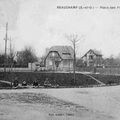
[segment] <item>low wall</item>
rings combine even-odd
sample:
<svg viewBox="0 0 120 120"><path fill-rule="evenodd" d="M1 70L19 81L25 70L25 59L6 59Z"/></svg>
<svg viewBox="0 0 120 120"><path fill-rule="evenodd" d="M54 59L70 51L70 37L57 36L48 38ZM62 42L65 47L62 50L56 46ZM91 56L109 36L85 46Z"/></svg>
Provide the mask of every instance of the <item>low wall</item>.
<svg viewBox="0 0 120 120"><path fill-rule="evenodd" d="M6 72L6 75L4 74L4 72L0 72L0 80L4 80L4 77L6 76L6 79L8 81L13 82L16 76L18 79L19 83L22 83L24 80L27 81L28 84L32 84L34 80L36 80L40 83L39 84L43 85L46 78L49 78L49 81L52 83L54 83L54 80L57 81L55 82L61 86L72 86L74 82L73 79L73 73L63 73L47 72ZM102 82L106 84L120 84L120 75L111 75L95 74L89 74L92 76ZM76 85L81 86L94 85L99 84L96 81L87 76L82 74L83 73L76 73Z"/></svg>
<svg viewBox="0 0 120 120"><path fill-rule="evenodd" d="M28 84L32 84L35 79L39 82L39 84L43 85L46 78L49 78L49 81L52 83L54 83L54 80L57 81L55 82L61 86L70 86L74 85L73 82L74 84L73 77L73 73L57 73L47 72L49 73L43 72L14 72L10 73L12 72L7 72L6 75L6 80L12 82L13 82L15 77L17 77L20 84L21 82L22 84L22 81L26 80ZM80 74L76 74L76 85L80 86L80 85L84 86L89 85L94 85L99 84L96 81L90 78L89 77L79 73ZM0 79L4 79L4 73L2 72L0 72Z"/></svg>
<svg viewBox="0 0 120 120"><path fill-rule="evenodd" d="M95 70L101 74L112 75L120 74L120 68L98 68Z"/></svg>
<svg viewBox="0 0 120 120"><path fill-rule="evenodd" d="M8 72L11 71L16 72L20 72L33 71L31 68L6 68L7 73ZM4 70L4 68L0 68L0 72L3 72Z"/></svg>
<svg viewBox="0 0 120 120"><path fill-rule="evenodd" d="M101 74L110 75L115 75L120 74L120 68L112 68L114 67L110 68L96 68L90 67L92 68L88 67L85 67L87 68L77 68L77 71L84 72L91 72L95 73L96 72Z"/></svg>

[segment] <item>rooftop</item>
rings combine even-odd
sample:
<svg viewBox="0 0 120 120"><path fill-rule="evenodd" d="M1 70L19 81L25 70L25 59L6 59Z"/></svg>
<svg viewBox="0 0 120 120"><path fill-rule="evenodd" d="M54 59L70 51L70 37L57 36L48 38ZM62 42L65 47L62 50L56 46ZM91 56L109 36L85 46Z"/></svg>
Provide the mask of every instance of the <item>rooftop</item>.
<svg viewBox="0 0 120 120"><path fill-rule="evenodd" d="M74 51L72 47L70 46L53 46L49 49L49 53L51 51L57 51L63 60L64 59L73 59Z"/></svg>

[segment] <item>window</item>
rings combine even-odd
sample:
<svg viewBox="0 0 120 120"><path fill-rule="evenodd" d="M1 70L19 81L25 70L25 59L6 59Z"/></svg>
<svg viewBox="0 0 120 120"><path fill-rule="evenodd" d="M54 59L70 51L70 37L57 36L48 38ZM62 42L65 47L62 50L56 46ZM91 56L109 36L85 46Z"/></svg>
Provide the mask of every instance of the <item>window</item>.
<svg viewBox="0 0 120 120"><path fill-rule="evenodd" d="M93 56L91 55L90 54L89 59L93 60Z"/></svg>
<svg viewBox="0 0 120 120"><path fill-rule="evenodd" d="M69 53L61 53L64 55L72 55Z"/></svg>
<svg viewBox="0 0 120 120"><path fill-rule="evenodd" d="M52 61L49 61L49 65L52 65Z"/></svg>
<svg viewBox="0 0 120 120"><path fill-rule="evenodd" d="M56 56L55 55L54 51L53 53L52 51L52 57Z"/></svg>

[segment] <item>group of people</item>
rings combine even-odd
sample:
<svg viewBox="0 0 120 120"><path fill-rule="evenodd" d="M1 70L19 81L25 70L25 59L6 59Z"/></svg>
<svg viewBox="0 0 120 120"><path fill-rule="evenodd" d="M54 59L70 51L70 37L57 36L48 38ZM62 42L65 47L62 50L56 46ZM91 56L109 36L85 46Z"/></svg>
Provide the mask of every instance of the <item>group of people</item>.
<svg viewBox="0 0 120 120"><path fill-rule="evenodd" d="M22 83L23 84L19 84L18 78L16 76L13 82L12 86L16 88L21 87L26 87L28 85L27 81L23 80ZM54 79L52 82L52 85L49 79L47 78L46 78L43 84L43 85L45 88L52 87L59 87L59 86ZM39 83L38 80L34 79L32 86L35 87L39 87Z"/></svg>
<svg viewBox="0 0 120 120"><path fill-rule="evenodd" d="M19 82L17 77L15 77L15 78L12 85L14 87L18 87L19 86ZM38 81L36 80L33 81L33 86L35 87L39 86ZM20 85L24 86L27 86L28 85L26 81L25 80L21 82L23 83Z"/></svg>
<svg viewBox="0 0 120 120"><path fill-rule="evenodd" d="M15 77L15 78L12 85L14 87L18 87L19 86L19 82L17 77ZM47 87L51 86L51 85L48 78L46 78L44 82L44 86ZM32 85L35 87L38 87L39 85L38 81L36 80L34 80ZM28 85L26 81L24 80L21 85L23 86L27 86Z"/></svg>

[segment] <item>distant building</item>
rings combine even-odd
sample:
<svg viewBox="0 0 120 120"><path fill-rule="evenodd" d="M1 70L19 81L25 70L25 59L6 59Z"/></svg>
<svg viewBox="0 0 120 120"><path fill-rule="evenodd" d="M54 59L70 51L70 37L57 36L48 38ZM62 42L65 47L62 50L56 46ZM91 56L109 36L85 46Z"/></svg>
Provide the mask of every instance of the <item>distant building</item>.
<svg viewBox="0 0 120 120"><path fill-rule="evenodd" d="M68 70L72 70L73 68L73 56L74 52L71 46L54 46L52 47L48 50L47 48L47 54L45 58L45 63L46 69L51 70L61 70L65 71Z"/></svg>
<svg viewBox="0 0 120 120"><path fill-rule="evenodd" d="M102 61L103 61L101 52L99 51L90 49L81 59L82 59L84 64L86 64L86 66L102 66Z"/></svg>

